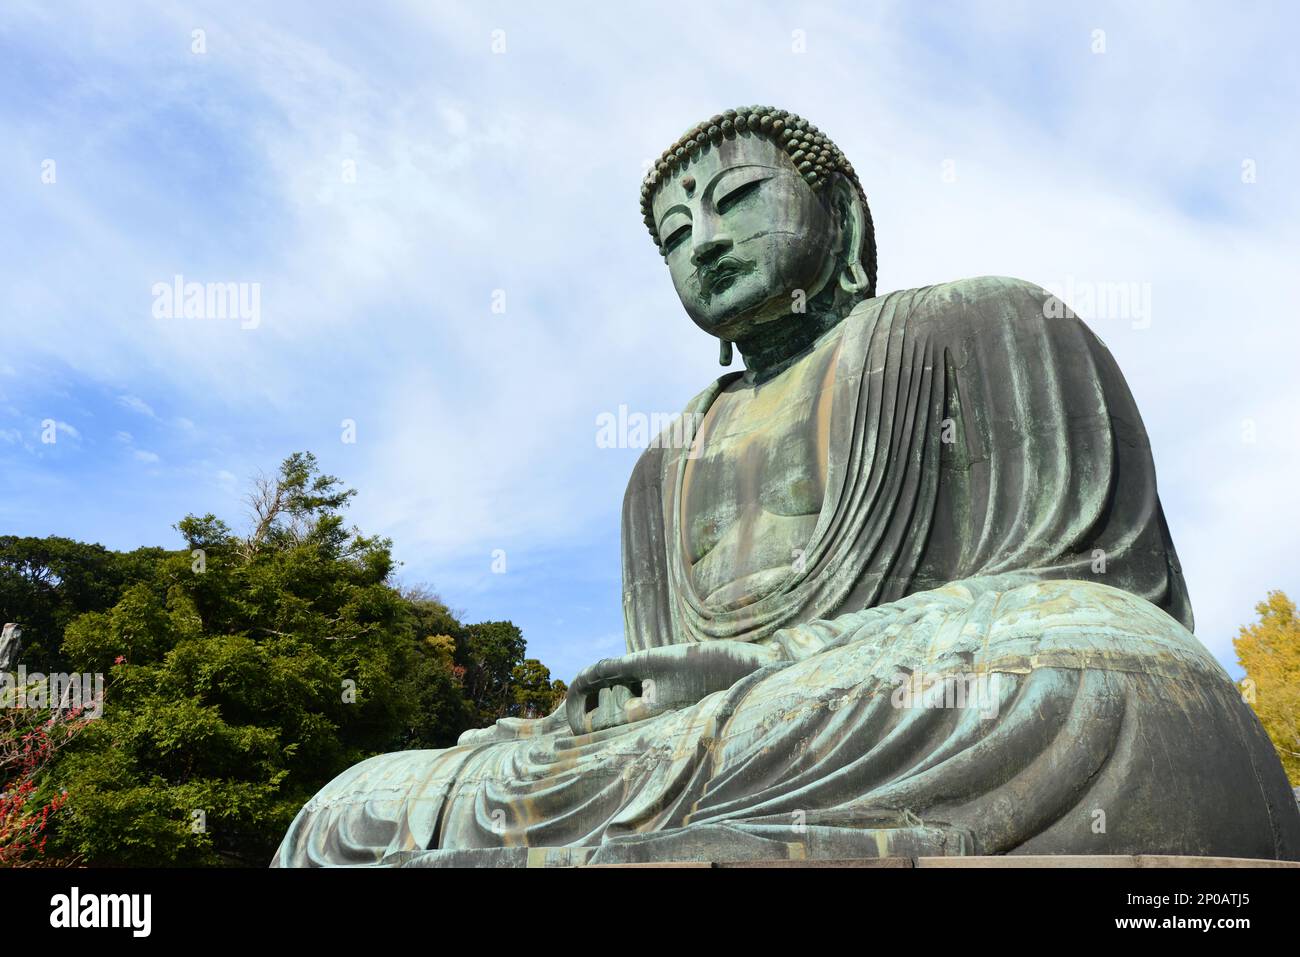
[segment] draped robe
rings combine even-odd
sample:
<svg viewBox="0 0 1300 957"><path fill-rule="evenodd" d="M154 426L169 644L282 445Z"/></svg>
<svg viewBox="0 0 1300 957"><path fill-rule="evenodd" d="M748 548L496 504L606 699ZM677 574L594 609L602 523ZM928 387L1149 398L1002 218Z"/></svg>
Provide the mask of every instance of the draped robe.
<svg viewBox="0 0 1300 957"><path fill-rule="evenodd" d="M561 710L542 720L505 719L447 749L379 755L346 770L303 807L276 854L275 865L505 865L1023 853L1155 853L1300 859L1300 815L1271 743L1226 674L1193 635L1190 603L1158 498L1148 439L1130 392L1106 346L1046 292L1025 282L988 277L893 293L861 304L829 334L838 336L825 497L810 543L783 579L741 607L711 607L693 587L680 496L688 449L655 445L638 460L624 500L622 544L625 629L628 651L667 647L689 669L694 645L724 638L779 648L780 660L688 705L617 728L575 735ZM698 417L735 377L729 374L698 395L685 412Z"/></svg>

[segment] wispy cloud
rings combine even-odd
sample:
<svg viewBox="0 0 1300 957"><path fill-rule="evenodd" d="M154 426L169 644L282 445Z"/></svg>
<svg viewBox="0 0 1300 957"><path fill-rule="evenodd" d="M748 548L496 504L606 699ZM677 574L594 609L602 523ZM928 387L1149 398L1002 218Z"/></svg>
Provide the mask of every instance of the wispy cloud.
<svg viewBox="0 0 1300 957"><path fill-rule="evenodd" d="M122 395L118 397L118 403L124 407L132 411L150 418L157 418L153 409L144 401L137 396L129 395Z"/></svg>

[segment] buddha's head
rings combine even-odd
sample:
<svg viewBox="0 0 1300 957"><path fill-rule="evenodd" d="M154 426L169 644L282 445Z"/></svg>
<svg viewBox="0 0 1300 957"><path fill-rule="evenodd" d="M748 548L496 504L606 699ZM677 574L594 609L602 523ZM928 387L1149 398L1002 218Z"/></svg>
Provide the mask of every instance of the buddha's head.
<svg viewBox="0 0 1300 957"><path fill-rule="evenodd" d="M727 342L746 343L771 331L797 328L844 312L851 303L874 294L876 265L874 234L867 201L851 165L825 135L797 115L767 107L748 107L719 114L691 129L666 151L644 181L641 193L645 221L668 266L677 292L688 314L702 330Z"/></svg>

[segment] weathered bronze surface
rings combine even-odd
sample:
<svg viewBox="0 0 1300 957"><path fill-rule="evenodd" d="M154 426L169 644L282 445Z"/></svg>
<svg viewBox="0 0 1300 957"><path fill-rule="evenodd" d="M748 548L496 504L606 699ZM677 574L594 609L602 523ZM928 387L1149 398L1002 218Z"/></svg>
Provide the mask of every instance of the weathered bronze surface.
<svg viewBox="0 0 1300 957"><path fill-rule="evenodd" d="M345 771L303 808L284 839L276 865L538 866L665 861L825 860L983 855L1183 855L1300 859L1300 814L1268 738L1222 669L1191 633L1192 612L1158 498L1149 441L1130 392L1105 345L1045 291L1023 281L987 277L875 296L875 241L866 201L852 168L824 134L792 114L757 106L707 120L667 151L641 191L646 218L690 318L745 358L745 372L726 374L689 403L690 441L658 443L639 459L626 493L622 528L626 656L596 663L574 680L566 706L543 720L508 719L464 735L456 748L380 755Z"/></svg>

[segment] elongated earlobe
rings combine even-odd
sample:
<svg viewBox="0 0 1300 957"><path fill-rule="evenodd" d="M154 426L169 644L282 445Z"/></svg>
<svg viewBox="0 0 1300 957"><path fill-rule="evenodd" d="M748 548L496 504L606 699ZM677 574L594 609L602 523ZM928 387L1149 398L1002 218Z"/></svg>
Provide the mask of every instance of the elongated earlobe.
<svg viewBox="0 0 1300 957"><path fill-rule="evenodd" d="M858 192L848 180L837 176L834 187L838 194L838 207L841 219L844 265L838 280L840 287L844 292L855 295L871 292L872 281L861 262L863 234L870 229L864 202Z"/></svg>
<svg viewBox="0 0 1300 957"><path fill-rule="evenodd" d="M868 290L870 286L870 280L859 261L854 260L846 264L845 270L841 273L839 281L841 288L846 292L854 294Z"/></svg>
<svg viewBox="0 0 1300 957"><path fill-rule="evenodd" d="M720 346L719 361L722 366L731 366L733 359L733 350L732 343L728 340L724 339L720 339Z"/></svg>

